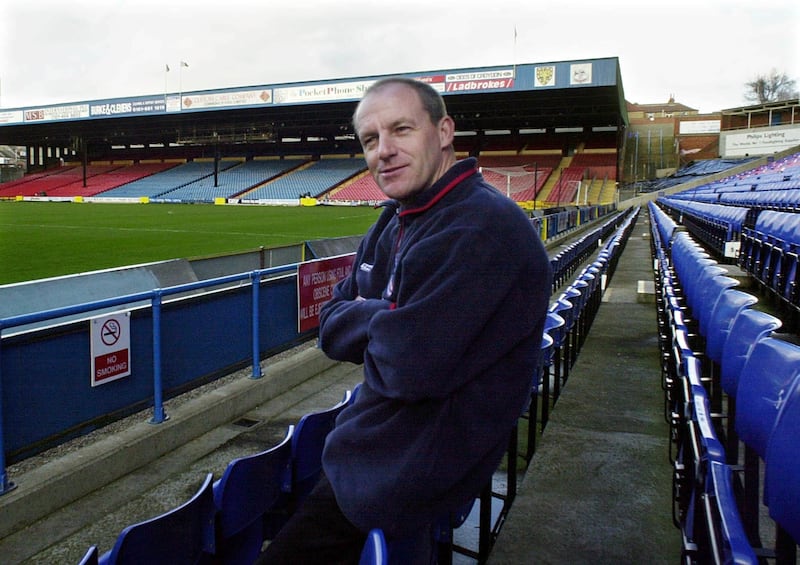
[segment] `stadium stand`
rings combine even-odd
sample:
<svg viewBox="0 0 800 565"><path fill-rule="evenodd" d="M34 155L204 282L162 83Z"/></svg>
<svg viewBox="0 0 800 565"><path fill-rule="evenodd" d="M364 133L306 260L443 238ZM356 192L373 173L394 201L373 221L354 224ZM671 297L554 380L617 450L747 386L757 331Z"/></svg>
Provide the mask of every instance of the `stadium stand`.
<svg viewBox="0 0 800 565"><path fill-rule="evenodd" d="M547 202L556 204L561 203L567 204L575 202L580 182L584 180L585 171L583 167L577 166L570 166L562 170L556 185L546 198Z"/></svg>
<svg viewBox="0 0 800 565"><path fill-rule="evenodd" d="M215 179L213 175L207 176L169 191L160 195L159 199L184 202L213 202L218 198L231 198L250 190L288 172L293 169L302 165L306 161L299 159L284 159L280 160L252 160L243 162L222 170Z"/></svg>
<svg viewBox="0 0 800 565"><path fill-rule="evenodd" d="M355 202L376 204L386 199L386 197L377 184L372 176L368 172L364 172L350 182L346 182L341 188L335 188L324 196L324 201L337 202Z"/></svg>
<svg viewBox="0 0 800 565"><path fill-rule="evenodd" d="M339 184L352 177L365 169L363 158L329 158L314 161L306 166L246 193L240 197L245 201L272 200L296 200L307 193L313 197L319 197Z"/></svg>
<svg viewBox="0 0 800 565"><path fill-rule="evenodd" d="M46 175L27 182L15 184L11 188L17 190L15 195L26 196L46 195L51 196L74 196L84 194L91 194L103 188L99 184L97 189L93 188L95 177L120 169L121 165L91 165L86 168L87 187L83 187L83 169L76 166L66 166L61 168L55 173ZM2 190L7 193L10 189L7 185L3 185Z"/></svg>
<svg viewBox="0 0 800 565"><path fill-rule="evenodd" d="M150 175L106 191L99 195L100 198L154 198L201 179L213 175L215 165L213 161L191 161L168 169L157 174ZM219 170L224 170L236 165L239 161L220 161Z"/></svg>

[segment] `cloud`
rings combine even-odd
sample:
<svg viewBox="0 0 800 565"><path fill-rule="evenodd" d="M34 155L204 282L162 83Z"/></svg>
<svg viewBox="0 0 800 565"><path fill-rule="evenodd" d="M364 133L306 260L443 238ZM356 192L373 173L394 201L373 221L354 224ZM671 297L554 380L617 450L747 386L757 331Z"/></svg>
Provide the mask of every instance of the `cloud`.
<svg viewBox="0 0 800 565"><path fill-rule="evenodd" d="M759 4L737 0L652 2L575 0L561 3L520 2L513 0L449 0L390 3L360 0L295 0L291 2L180 0L72 0L69 4L52 0L29 0L8 5L0 22L0 104L7 107L160 93L164 91L195 90L420 71L619 56L626 98L641 103L665 101L672 93L683 104L709 112L742 104L745 81L774 67L800 81L798 29L800 10L794 1L782 0ZM168 63L173 70L165 76L164 65ZM180 68L179 61L187 61L191 67Z"/></svg>

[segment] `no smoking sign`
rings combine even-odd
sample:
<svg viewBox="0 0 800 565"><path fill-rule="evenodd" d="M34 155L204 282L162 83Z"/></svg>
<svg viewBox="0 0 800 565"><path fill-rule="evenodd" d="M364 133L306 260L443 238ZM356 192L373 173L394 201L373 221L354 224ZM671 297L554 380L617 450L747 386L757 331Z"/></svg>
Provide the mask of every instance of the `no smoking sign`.
<svg viewBox="0 0 800 565"><path fill-rule="evenodd" d="M91 322L91 385L96 386L128 376L131 372L130 353L130 312L124 312L93 318Z"/></svg>

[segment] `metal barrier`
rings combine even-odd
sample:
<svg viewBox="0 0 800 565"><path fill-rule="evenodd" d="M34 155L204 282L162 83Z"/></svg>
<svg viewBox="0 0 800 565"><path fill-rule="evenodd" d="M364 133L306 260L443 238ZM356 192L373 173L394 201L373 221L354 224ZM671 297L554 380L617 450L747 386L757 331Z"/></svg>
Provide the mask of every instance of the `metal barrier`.
<svg viewBox="0 0 800 565"><path fill-rule="evenodd" d="M299 263L294 264L258 270L126 295L28 314L9 317L0 320L0 331L29 324L56 319L76 314L83 314L142 301L149 300L152 311L153 414L151 423L160 424L168 418L164 411L163 400L164 386L162 380L162 320L163 298L196 290L239 282L248 281L251 288L252 306L251 319L252 359L253 373L251 378L257 379L262 377L260 362L260 328L260 287L263 278L292 273L296 274ZM0 340L0 495L7 493L16 487L9 479L6 467L6 440L4 427L3 396L4 375L2 373L2 340Z"/></svg>

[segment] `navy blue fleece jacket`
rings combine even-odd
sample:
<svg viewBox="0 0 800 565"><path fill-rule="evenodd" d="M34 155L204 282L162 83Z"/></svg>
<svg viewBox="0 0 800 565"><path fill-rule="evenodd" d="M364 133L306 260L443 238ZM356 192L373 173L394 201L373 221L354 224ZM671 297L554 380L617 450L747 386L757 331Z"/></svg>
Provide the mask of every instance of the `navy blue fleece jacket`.
<svg viewBox="0 0 800 565"><path fill-rule="evenodd" d="M363 531L380 526L391 539L408 536L471 499L486 484L502 458L512 428L524 408L539 355L551 281L549 260L538 236L520 207L485 182L472 158L457 162L442 178L407 205L389 204L360 244L351 276L336 285L332 299L321 309L320 346L330 358L364 364L364 381L355 403L339 416L335 430L328 436L323 457L324 468L344 515Z"/></svg>

